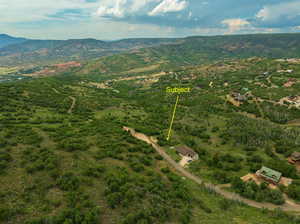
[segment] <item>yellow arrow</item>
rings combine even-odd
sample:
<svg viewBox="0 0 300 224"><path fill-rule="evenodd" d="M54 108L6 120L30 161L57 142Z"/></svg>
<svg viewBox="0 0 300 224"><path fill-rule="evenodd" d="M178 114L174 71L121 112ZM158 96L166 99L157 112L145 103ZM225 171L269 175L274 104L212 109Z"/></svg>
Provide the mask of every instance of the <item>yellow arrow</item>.
<svg viewBox="0 0 300 224"><path fill-rule="evenodd" d="M167 139L167 141L169 141L171 134L171 132L175 116L178 102L179 100L179 95L177 95L176 103L175 104L173 113L172 118L169 129Z"/></svg>

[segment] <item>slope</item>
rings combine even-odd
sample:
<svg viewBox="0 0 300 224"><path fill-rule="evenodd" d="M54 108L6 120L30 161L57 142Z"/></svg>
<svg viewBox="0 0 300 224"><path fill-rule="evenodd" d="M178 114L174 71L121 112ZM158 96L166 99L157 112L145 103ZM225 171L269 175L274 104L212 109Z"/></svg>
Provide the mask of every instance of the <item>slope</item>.
<svg viewBox="0 0 300 224"><path fill-rule="evenodd" d="M275 58L287 58L298 57L300 53L300 34L259 34L255 35L236 35L205 37L190 37L178 40L172 44L168 44L157 47L146 48L102 58L91 61L82 69L82 73L87 74L91 74L99 72L106 73L125 73L131 69L142 68L152 65L159 65L159 69L168 69L180 66L189 66L205 64L220 60L226 60L234 58L262 57Z"/></svg>
<svg viewBox="0 0 300 224"><path fill-rule="evenodd" d="M177 39L135 39L106 42L94 39L73 39L69 40L30 40L20 43L7 46L0 49L0 66L15 65L41 64L54 63L65 61L80 60L84 60L113 54L128 50L154 46L173 42Z"/></svg>
<svg viewBox="0 0 300 224"><path fill-rule="evenodd" d="M26 41L26 39L24 38L18 38L14 37L4 34L0 34L0 48L4 47L9 45L22 43Z"/></svg>

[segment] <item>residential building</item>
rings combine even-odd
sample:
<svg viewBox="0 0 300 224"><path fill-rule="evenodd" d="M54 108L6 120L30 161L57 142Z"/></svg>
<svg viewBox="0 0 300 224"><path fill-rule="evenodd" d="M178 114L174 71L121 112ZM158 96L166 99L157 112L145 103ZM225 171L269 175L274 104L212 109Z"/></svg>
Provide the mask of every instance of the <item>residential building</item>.
<svg viewBox="0 0 300 224"><path fill-rule="evenodd" d="M292 153L288 161L293 164L298 163L296 162L300 162L300 152L296 152Z"/></svg>
<svg viewBox="0 0 300 224"><path fill-rule="evenodd" d="M192 149L186 146L179 146L175 147L175 150L182 156L188 157L192 159L193 160L197 160L199 157L197 153Z"/></svg>
<svg viewBox="0 0 300 224"><path fill-rule="evenodd" d="M266 181L276 185L277 184L279 183L282 176L283 175L279 172L263 166L261 169L256 172L256 174L259 178L260 177Z"/></svg>

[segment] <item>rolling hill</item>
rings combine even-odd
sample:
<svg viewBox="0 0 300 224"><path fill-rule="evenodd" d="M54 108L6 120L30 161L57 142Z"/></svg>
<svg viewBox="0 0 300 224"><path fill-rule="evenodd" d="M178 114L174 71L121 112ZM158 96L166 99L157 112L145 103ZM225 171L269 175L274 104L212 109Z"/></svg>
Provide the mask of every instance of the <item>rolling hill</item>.
<svg viewBox="0 0 300 224"><path fill-rule="evenodd" d="M63 62L75 60L85 60L114 54L129 50L155 46L163 44L167 44L175 42L177 39L146 39L129 39L107 42L94 39L81 39L59 40L29 40L7 46L0 48L0 66L11 65L45 64L50 64L59 62Z"/></svg>
<svg viewBox="0 0 300 224"><path fill-rule="evenodd" d="M246 35L184 38L180 39L130 39L108 42L91 39L62 41L56 40L32 40L2 48L0 60L10 59L9 63L47 63L75 59L95 59L82 62L63 63L49 66L38 66L22 72L27 73L42 72L36 68L52 71L57 75L40 78L17 79L0 82L0 222L8 224L80 223L93 224L200 224L262 223L267 224L299 224L300 188L300 166L287 162L293 152L300 152L300 99L300 59L286 60L281 58L300 58L300 34L277 34L273 35ZM273 169L292 181L285 185L272 186L240 179L252 175L263 166ZM198 153L198 160L191 162L186 168L178 167L182 158L173 148L184 144ZM166 87L191 88L191 92L178 96L176 114L172 128L171 139L166 140L177 95L166 93ZM152 135L153 144L149 145L139 139ZM134 129L138 138L125 131L127 126ZM58 75L54 67L62 68ZM116 54L108 56L98 57L106 54Z"/></svg>
<svg viewBox="0 0 300 224"><path fill-rule="evenodd" d="M22 38L18 38L14 37L4 34L0 34L0 48L13 44L16 44L25 42L28 39Z"/></svg>
<svg viewBox="0 0 300 224"><path fill-rule="evenodd" d="M93 39L50 40L30 40L0 48L0 66L12 65L47 64L77 60L99 59L100 65L103 60L118 60L118 57L111 56L111 58L101 59L104 56L118 55L124 51L126 57L136 58L143 61L147 64L152 64L154 58L155 63L163 61L170 65L195 65L210 62L216 60L234 58L244 58L257 56L274 58L289 57L296 57L300 51L300 34L255 34L251 35L238 35L216 36L204 37L206 36L197 36L193 37L168 39L169 38L147 38L127 39L115 41L104 41Z"/></svg>
<svg viewBox="0 0 300 224"><path fill-rule="evenodd" d="M156 69L167 69L182 66L191 66L205 64L221 60L236 59L254 57L281 58L288 58L299 57L300 53L300 34L259 34L255 35L234 35L224 36L202 37L189 37L178 40L172 44L142 49L97 59L90 61L82 70L83 74L98 73L117 73L129 71L138 68L146 68L150 66L157 65Z"/></svg>
<svg viewBox="0 0 300 224"><path fill-rule="evenodd" d="M107 75L107 80L101 80L105 76L99 72L94 75L76 75L71 71L62 75L0 84L0 146L0 222L7 224L81 223L94 224L200 224L231 223L299 224L299 218L292 211L282 212L282 208L299 208L300 174L296 167L288 163L287 158L293 151L300 151L299 142L300 127L289 122L300 118L300 110L291 105L278 104L283 97L298 95L300 87L300 64L270 59L252 58L187 68L158 75L133 76L126 80L120 72L121 79ZM122 130L123 126L132 127L137 131L156 138L161 148L177 163L181 158L171 147L186 144L199 154L199 158L184 169L190 173L229 192L234 191L264 207L260 209L248 206L240 201L226 199L207 186L198 184L183 176L150 146ZM239 178L255 171L262 166L267 166L283 173L284 177L294 178L293 184L270 190L264 185L258 186L253 182L243 183ZM170 142L165 140L176 96L165 92L169 86L192 87L192 92L180 96ZM240 107L226 101L226 96L235 91L245 94L246 88L252 93ZM134 58L123 54L123 60L133 66ZM288 88L283 85L293 79L294 85ZM118 61L112 61L111 68L118 69ZM281 73L276 70L293 70L293 73ZM284 198L284 193L295 200ZM262 76L267 70L270 76ZM208 84L213 80L213 88ZM267 210L275 206L276 210Z"/></svg>

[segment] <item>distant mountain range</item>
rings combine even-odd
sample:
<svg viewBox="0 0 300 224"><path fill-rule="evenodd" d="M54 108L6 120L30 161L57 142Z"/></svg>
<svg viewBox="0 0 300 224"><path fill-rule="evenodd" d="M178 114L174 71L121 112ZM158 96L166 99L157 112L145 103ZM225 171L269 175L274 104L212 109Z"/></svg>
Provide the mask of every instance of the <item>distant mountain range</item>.
<svg viewBox="0 0 300 224"><path fill-rule="evenodd" d="M227 58L243 58L256 56L261 57L279 58L286 57L300 57L300 34L253 34L251 35L234 35L205 37L199 36L183 38L159 38L127 39L115 41L104 41L93 39L50 40L29 40L21 38L15 38L5 35L1 35L0 42L0 53L0 66L38 64L48 64L72 61L79 61L100 58L99 61L106 61L105 64L110 60L119 60L118 56L110 58L101 59L101 57L119 54L125 52L130 61L138 60L144 64L148 64L165 61L171 64L181 65L190 65ZM124 61L124 55L121 54L120 56ZM133 63L134 66L138 63Z"/></svg>
<svg viewBox="0 0 300 224"><path fill-rule="evenodd" d="M175 68L179 66L191 66L223 60L230 59L236 59L254 57L277 58L300 58L300 34L255 34L251 35L230 35L222 36L198 37L200 36L184 38L171 44L141 49L133 52L118 54L113 56L105 57L90 61L82 68L81 72L85 74L113 73L117 73L135 70L139 68L145 70L152 68L159 70L168 68Z"/></svg>
<svg viewBox="0 0 300 224"><path fill-rule="evenodd" d="M25 42L28 39L22 38L18 38L10 36L6 34L0 34L0 48L8 46L12 44L17 44Z"/></svg>
<svg viewBox="0 0 300 224"><path fill-rule="evenodd" d="M3 38L0 38L0 66L11 65L41 64L48 64L76 60L85 60L119 53L125 51L138 49L142 48L174 43L177 39L158 38L153 39L149 38L135 39L127 39L115 41L104 41L93 39L81 39L59 40L35 40L19 38L14 38L7 35L3 35Z"/></svg>

